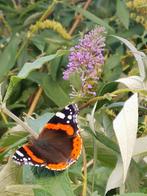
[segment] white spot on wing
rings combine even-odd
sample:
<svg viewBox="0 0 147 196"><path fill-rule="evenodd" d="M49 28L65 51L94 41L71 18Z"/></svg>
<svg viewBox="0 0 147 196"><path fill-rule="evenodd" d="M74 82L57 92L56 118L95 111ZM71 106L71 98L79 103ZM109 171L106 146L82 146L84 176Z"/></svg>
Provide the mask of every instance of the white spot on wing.
<svg viewBox="0 0 147 196"><path fill-rule="evenodd" d="M67 119L67 123L70 123L69 119L68 121Z"/></svg>
<svg viewBox="0 0 147 196"><path fill-rule="evenodd" d="M61 112L57 112L56 115L58 117L62 119L64 119L65 118L65 114Z"/></svg>
<svg viewBox="0 0 147 196"><path fill-rule="evenodd" d="M64 108L67 110L69 110L69 107L67 106Z"/></svg>
<svg viewBox="0 0 147 196"><path fill-rule="evenodd" d="M27 158L23 158L23 160L27 162Z"/></svg>
<svg viewBox="0 0 147 196"><path fill-rule="evenodd" d="M72 115L68 115L67 117L70 121L72 119Z"/></svg>
<svg viewBox="0 0 147 196"><path fill-rule="evenodd" d="M24 157L24 156L18 149L16 152L17 156L18 154L20 157Z"/></svg>

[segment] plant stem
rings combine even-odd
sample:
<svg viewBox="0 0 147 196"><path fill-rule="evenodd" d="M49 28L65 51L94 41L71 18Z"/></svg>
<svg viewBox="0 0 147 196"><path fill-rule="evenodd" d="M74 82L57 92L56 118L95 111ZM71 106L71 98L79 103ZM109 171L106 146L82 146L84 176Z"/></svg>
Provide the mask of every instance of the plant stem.
<svg viewBox="0 0 147 196"><path fill-rule="evenodd" d="M87 190L87 163L86 154L84 146L83 147L82 153L83 155L83 185L82 196L86 196Z"/></svg>
<svg viewBox="0 0 147 196"><path fill-rule="evenodd" d="M53 10L53 9L58 2L58 1L53 0L52 4L50 5L49 6L45 12L43 14L39 20L39 22L43 21L44 20L50 15Z"/></svg>
<svg viewBox="0 0 147 196"><path fill-rule="evenodd" d="M73 24L70 30L69 29L69 33L71 36L81 21L82 18L82 14L80 14L76 16L76 19ZM87 0L83 8L84 10L88 10L87 9L92 1L93 0Z"/></svg>
<svg viewBox="0 0 147 196"><path fill-rule="evenodd" d="M39 137L37 136L39 135L35 132L26 124L20 119L10 111L4 106L1 106L1 108L2 112L3 112L10 117L16 122L19 124L27 131L35 138Z"/></svg>
<svg viewBox="0 0 147 196"><path fill-rule="evenodd" d="M108 96L104 95L102 96L98 96L91 99L86 103L80 106L79 109L80 110L81 110L93 103L96 103L94 102L104 100L108 98Z"/></svg>
<svg viewBox="0 0 147 196"><path fill-rule="evenodd" d="M92 104L96 102L97 101L99 101L115 97L120 94L124 93L128 93L130 92L135 93L139 93L146 96L147 95L147 91L143 89L144 90L140 89L142 90L127 89L127 88L125 89L121 89L114 91L111 93L104 94L103 96L99 96L92 98L88 101L79 107L80 110L85 109L83 108L87 107Z"/></svg>
<svg viewBox="0 0 147 196"><path fill-rule="evenodd" d="M34 110L34 109L36 106L42 94L43 90L41 87L39 87L36 93L32 103L27 114L29 116L31 116Z"/></svg>
<svg viewBox="0 0 147 196"><path fill-rule="evenodd" d="M147 95L147 90L141 89L137 90L139 89L132 89L126 88L124 89L119 89L115 91L114 90L111 94L110 92L110 96L114 96L124 93L132 92L133 93L139 93L145 95Z"/></svg>
<svg viewBox="0 0 147 196"><path fill-rule="evenodd" d="M93 141L94 153L93 162L93 166L92 171L93 169L92 174L92 189L91 193L95 192L94 191L94 187L95 183L94 185L95 181L95 173L97 158L97 143L95 142L97 142L95 138L93 136Z"/></svg>
<svg viewBox="0 0 147 196"><path fill-rule="evenodd" d="M3 120L5 124L8 124L7 118L3 112L1 110L1 115Z"/></svg>

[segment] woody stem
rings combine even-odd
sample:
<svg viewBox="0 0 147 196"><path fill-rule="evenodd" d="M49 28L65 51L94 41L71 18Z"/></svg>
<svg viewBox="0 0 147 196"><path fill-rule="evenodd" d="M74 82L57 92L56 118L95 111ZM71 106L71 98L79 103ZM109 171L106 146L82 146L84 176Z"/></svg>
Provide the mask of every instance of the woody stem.
<svg viewBox="0 0 147 196"><path fill-rule="evenodd" d="M35 130L33 130L26 124L20 119L9 110L3 105L0 106L1 111L10 117L16 122L19 124L27 131L35 138L39 137L37 136L39 135L35 132L33 131Z"/></svg>

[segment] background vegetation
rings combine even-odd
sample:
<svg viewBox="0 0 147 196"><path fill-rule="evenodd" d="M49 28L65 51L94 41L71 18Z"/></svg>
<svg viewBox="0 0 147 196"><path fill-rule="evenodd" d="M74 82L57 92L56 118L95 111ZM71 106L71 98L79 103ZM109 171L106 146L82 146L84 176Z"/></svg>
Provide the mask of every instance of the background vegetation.
<svg viewBox="0 0 147 196"><path fill-rule="evenodd" d="M147 59L145 55L147 48L147 22L146 18L147 12L147 4L146 0L92 0L83 1L77 0L27 0L0 0L0 88L1 92L0 139L0 195L4 196L19 195L38 195L61 196L86 195L95 196L104 195L107 191L107 195L147 195L147 190L147 91ZM27 142L28 134L18 123L16 116L26 121L31 128L37 133L53 114L60 109L72 101L77 102L80 108L79 123L84 144L82 155L76 164L64 172L59 173L55 172L44 171L27 166L19 167L10 159L16 148L26 142ZM78 91L81 83L80 78L76 75L68 80L63 80L63 72L66 68L68 61L69 49L76 44L81 37L86 33L98 25L105 27L106 35L106 44L104 53L105 63L102 67L102 72L99 80L95 88L96 96L77 96L71 98L72 86ZM12 112L16 115L12 117ZM28 117L32 115L33 118Z"/></svg>

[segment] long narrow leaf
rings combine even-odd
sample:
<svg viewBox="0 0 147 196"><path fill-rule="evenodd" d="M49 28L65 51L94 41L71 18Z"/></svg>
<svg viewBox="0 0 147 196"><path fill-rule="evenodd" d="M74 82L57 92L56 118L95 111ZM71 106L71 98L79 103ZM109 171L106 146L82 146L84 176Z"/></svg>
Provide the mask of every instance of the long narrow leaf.
<svg viewBox="0 0 147 196"><path fill-rule="evenodd" d="M123 181L127 180L126 179L127 174L128 170L131 160L133 153L134 148L136 140L137 129L138 125L138 98L137 94L135 94L129 98L125 103L123 108L117 116L113 122L113 125L114 129L118 142L120 149L123 162L123 168L124 172Z"/></svg>
<svg viewBox="0 0 147 196"><path fill-rule="evenodd" d="M145 67L143 59L145 56L146 55L142 52L138 51L134 45L130 42L124 38L117 36L113 36L115 37L121 41L130 49L136 60L137 61L140 74L140 75L142 78L144 80L146 76Z"/></svg>

